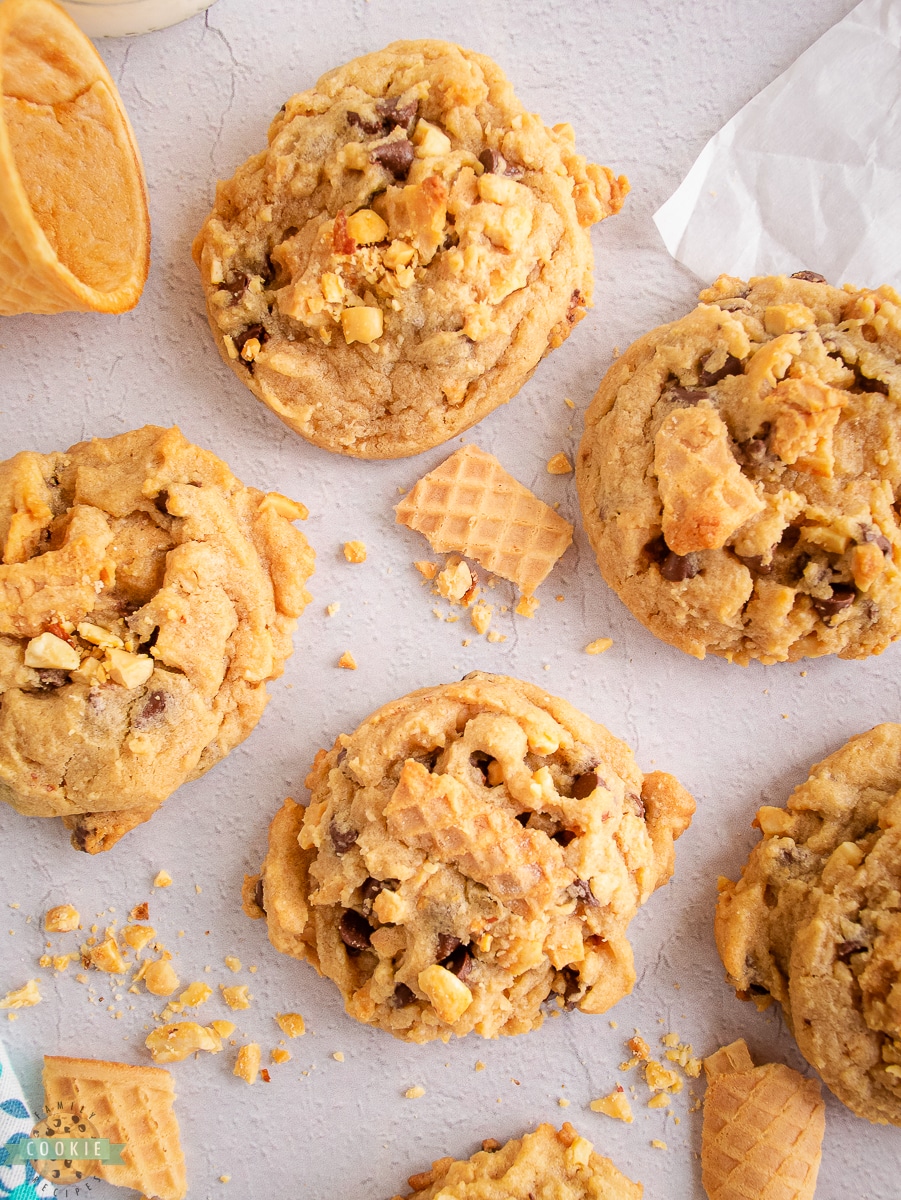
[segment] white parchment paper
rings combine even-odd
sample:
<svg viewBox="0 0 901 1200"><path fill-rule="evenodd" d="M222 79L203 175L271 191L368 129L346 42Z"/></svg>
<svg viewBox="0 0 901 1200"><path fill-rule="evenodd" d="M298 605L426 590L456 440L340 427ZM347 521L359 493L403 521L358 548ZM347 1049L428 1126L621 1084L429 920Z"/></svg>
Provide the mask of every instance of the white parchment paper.
<svg viewBox="0 0 901 1200"><path fill-rule="evenodd" d="M742 277L810 269L824 274L830 282L875 286L886 282L901 287L901 3L897 0L865 0L817 41L790 68L755 97L710 140L678 189L653 217L671 255L706 281L724 272Z"/></svg>

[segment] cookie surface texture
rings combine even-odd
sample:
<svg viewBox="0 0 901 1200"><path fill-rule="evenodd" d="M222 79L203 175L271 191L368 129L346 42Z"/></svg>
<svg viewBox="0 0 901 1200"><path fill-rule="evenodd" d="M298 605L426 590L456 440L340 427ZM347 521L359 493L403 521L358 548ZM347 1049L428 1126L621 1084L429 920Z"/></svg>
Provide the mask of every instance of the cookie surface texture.
<svg viewBox="0 0 901 1200"><path fill-rule="evenodd" d="M609 1159L595 1152L591 1143L566 1122L559 1132L548 1124L542 1124L534 1132L500 1146L495 1142L466 1161L456 1161L448 1157L435 1161L431 1170L410 1177L411 1193L393 1200L436 1200L439 1196L448 1200L505 1200L510 1197L552 1196L557 1200L642 1200L643 1187L624 1176Z"/></svg>
<svg viewBox="0 0 901 1200"><path fill-rule="evenodd" d="M901 496L901 300L891 288L839 290L812 278L760 277L747 284L725 275L700 295L701 303L690 315L652 331L633 344L610 368L588 411L576 468L582 513L602 574L637 618L661 639L701 659L708 651L740 663L790 661L827 654L856 659L879 653L901 634L901 530L896 506Z"/></svg>
<svg viewBox="0 0 901 1200"><path fill-rule="evenodd" d="M423 689L387 705L317 758L306 784L312 793L306 810L289 800L273 822L259 890L252 876L245 884L245 908L251 916L266 911L270 938L279 950L310 961L339 986L350 1015L415 1043L476 1032L484 1037L526 1032L541 1025L545 1003L601 1013L630 991L635 977L626 927L639 906L673 873L675 839L688 826L695 802L673 777L658 771L643 777L628 747L567 703L532 685L501 676L473 673L459 683Z"/></svg>
<svg viewBox="0 0 901 1200"><path fill-rule="evenodd" d="M417 453L457 435L515 394L546 352L561 344L592 299L592 259L588 227L619 209L629 184L576 154L571 126L548 128L523 108L499 67L488 58L442 41L409 41L360 58L323 76L314 88L290 98L271 125L268 148L248 160L230 181L219 184L215 206L193 244L207 297L208 318L220 352L239 378L288 425L317 446L362 458L393 458Z"/></svg>
<svg viewBox="0 0 901 1200"><path fill-rule="evenodd" d="M251 732L266 706L266 683L281 674L296 620L309 598L304 585L313 568L313 551L291 521L306 511L284 496L245 487L214 454L189 444L178 430L149 426L109 439L95 439L48 456L24 451L0 466L0 799L27 815L64 818L78 849L102 851L148 817L177 786L205 772Z"/></svg>
<svg viewBox="0 0 901 1200"><path fill-rule="evenodd" d="M742 996L761 1006L778 999L803 1054L839 1099L858 1115L874 1122L901 1124L901 848L901 724L884 724L856 737L813 768L808 780L793 790L785 809L766 806L756 816L764 838L753 850L737 884L722 880L715 925L717 945L729 980Z"/></svg>

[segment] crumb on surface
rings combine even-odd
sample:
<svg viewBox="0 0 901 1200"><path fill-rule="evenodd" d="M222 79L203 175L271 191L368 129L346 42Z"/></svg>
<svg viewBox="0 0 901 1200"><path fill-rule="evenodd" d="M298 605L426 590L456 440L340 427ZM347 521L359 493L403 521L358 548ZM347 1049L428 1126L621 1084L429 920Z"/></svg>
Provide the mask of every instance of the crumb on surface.
<svg viewBox="0 0 901 1200"><path fill-rule="evenodd" d="M566 1108L570 1106L570 1101L564 1097L560 1097L557 1102L559 1107Z"/></svg>
<svg viewBox="0 0 901 1200"><path fill-rule="evenodd" d="M344 669L353 670L357 669L357 663L352 654L349 650L345 650L338 661L338 667Z"/></svg>
<svg viewBox="0 0 901 1200"><path fill-rule="evenodd" d="M224 957L224 962L227 968L234 973L239 972L242 968L242 963L235 955L228 955Z"/></svg>
<svg viewBox="0 0 901 1200"><path fill-rule="evenodd" d="M302 1036L305 1032L305 1023L303 1017L298 1013L284 1013L282 1014L276 1014L275 1019L281 1030L287 1037L292 1038Z"/></svg>
<svg viewBox="0 0 901 1200"><path fill-rule="evenodd" d="M667 1144L659 1139L653 1139L650 1144L653 1148L664 1151L667 1150Z"/></svg>
<svg viewBox="0 0 901 1200"><path fill-rule="evenodd" d="M438 566L436 562L425 560L414 561L414 566L417 570L425 579L430 580L434 579L438 570Z"/></svg>
<svg viewBox="0 0 901 1200"><path fill-rule="evenodd" d="M487 641L491 643L501 643L507 640L506 635L504 635L495 630L490 630L487 635Z"/></svg>
<svg viewBox="0 0 901 1200"><path fill-rule="evenodd" d="M421 1086L417 1085L407 1089L404 1093L404 1097L408 1099L418 1099L425 1095L425 1088Z"/></svg>
<svg viewBox="0 0 901 1200"><path fill-rule="evenodd" d="M452 557L438 574L435 580L438 594L452 603L467 606L473 600L476 589L476 578L467 563L457 557Z"/></svg>
<svg viewBox="0 0 901 1200"><path fill-rule="evenodd" d="M480 1072L486 1070L486 1065L482 1060L478 1060L475 1064L474 1068L476 1072Z"/></svg>
<svg viewBox="0 0 901 1200"><path fill-rule="evenodd" d="M63 904L49 909L45 916L45 930L52 933L61 932L69 932L77 929L80 922L80 914L71 904Z"/></svg>
<svg viewBox="0 0 901 1200"><path fill-rule="evenodd" d="M229 1038L237 1027L230 1021L221 1019L217 1019L210 1022L210 1027L217 1036L223 1039Z"/></svg>
<svg viewBox="0 0 901 1200"><path fill-rule="evenodd" d="M514 611L519 615L529 618L533 617L540 606L540 602L535 596L522 596L516 606Z"/></svg>
<svg viewBox="0 0 901 1200"><path fill-rule="evenodd" d="M680 1092L683 1087L683 1082L676 1072L664 1066L655 1060L651 1059L645 1063L645 1079L652 1091L664 1091L674 1094Z"/></svg>
<svg viewBox="0 0 901 1200"><path fill-rule="evenodd" d="M603 1114L626 1123L632 1123L634 1119L629 1101L622 1086L618 1085L608 1096L599 1098L590 1102L589 1107L591 1111Z"/></svg>
<svg viewBox="0 0 901 1200"><path fill-rule="evenodd" d="M245 1010L250 1008L250 1003L251 997L248 992L248 985L239 985L228 987L220 984L223 997L227 1005L233 1010Z"/></svg>
<svg viewBox="0 0 901 1200"><path fill-rule="evenodd" d="M147 921L149 918L149 906L148 902L141 902L132 909L129 915L132 921Z"/></svg>
<svg viewBox="0 0 901 1200"><path fill-rule="evenodd" d="M168 871L161 869L153 880L153 886L159 888L164 888L168 887L172 884L173 880Z"/></svg>
<svg viewBox="0 0 901 1200"><path fill-rule="evenodd" d="M359 540L344 542L343 549L344 557L350 563L360 564L366 561L367 553L365 542Z"/></svg>
<svg viewBox="0 0 901 1200"><path fill-rule="evenodd" d="M283 1064L289 1061L292 1057L291 1053L287 1049L276 1047L271 1050L270 1055L272 1061L277 1064Z"/></svg>
<svg viewBox="0 0 901 1200"><path fill-rule="evenodd" d="M338 1062L345 1062L345 1057L342 1051L335 1051L332 1055L333 1059Z"/></svg>
<svg viewBox="0 0 901 1200"><path fill-rule="evenodd" d="M549 474L558 475L562 475L571 473L573 469L572 464L566 454L562 452L558 452L547 462L546 469Z"/></svg>
<svg viewBox="0 0 901 1200"><path fill-rule="evenodd" d="M613 640L609 638L598 638L585 646L584 653L591 655L599 655L613 646Z"/></svg>
<svg viewBox="0 0 901 1200"><path fill-rule="evenodd" d="M242 1079L249 1085L254 1084L260 1069L261 1052L258 1043L247 1043L239 1049L232 1074Z"/></svg>
<svg viewBox="0 0 901 1200"><path fill-rule="evenodd" d="M9 991L0 1001L0 1009L19 1009L34 1006L41 1002L41 998L38 979L31 979L20 988ZM12 1019L12 1013L9 1018Z"/></svg>
<svg viewBox="0 0 901 1200"><path fill-rule="evenodd" d="M224 1174L219 1176L219 1181L224 1184L231 1181L231 1175Z"/></svg>
<svg viewBox="0 0 901 1200"><path fill-rule="evenodd" d="M564 397L564 403L571 409L575 409L575 403L569 397Z"/></svg>
<svg viewBox="0 0 901 1200"><path fill-rule="evenodd" d="M327 616L331 617L337 614L340 609L340 601L335 601L327 605L325 609Z"/></svg>
<svg viewBox="0 0 901 1200"><path fill-rule="evenodd" d="M486 634L489 628L493 612L493 606L482 601L478 601L472 608L470 614L470 620L473 627L480 635Z"/></svg>

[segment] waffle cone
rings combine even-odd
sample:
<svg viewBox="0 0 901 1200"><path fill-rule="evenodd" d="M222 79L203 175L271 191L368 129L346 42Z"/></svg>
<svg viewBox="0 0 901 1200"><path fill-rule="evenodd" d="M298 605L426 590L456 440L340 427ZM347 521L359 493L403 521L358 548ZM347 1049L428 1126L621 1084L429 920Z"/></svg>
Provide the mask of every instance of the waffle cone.
<svg viewBox="0 0 901 1200"><path fill-rule="evenodd" d="M757 1067L750 1066L751 1060L743 1040L704 1060L708 1075L702 1135L702 1181L709 1200L813 1200L825 1127L825 1108L818 1083L781 1064L770 1063ZM742 1068L731 1070L734 1061Z"/></svg>
<svg viewBox="0 0 901 1200"><path fill-rule="evenodd" d="M45 1056L43 1077L46 1110L81 1112L90 1119L100 1137L115 1143L124 1143L123 1166L95 1163L92 1173L115 1186L131 1188L159 1200L184 1200L187 1188L184 1162L173 1104L175 1096L173 1079L167 1070L156 1067L141 1067L112 1062Z"/></svg>
<svg viewBox="0 0 901 1200"><path fill-rule="evenodd" d="M525 595L531 595L548 574L572 541L572 526L505 471L496 458L472 444L455 452L437 468L422 478L396 507L397 522L422 533L437 552L455 551L463 553L494 573L515 583Z"/></svg>
<svg viewBox="0 0 901 1200"><path fill-rule="evenodd" d="M78 311L123 312L137 304L149 266L149 224L143 170L134 134L113 81L95 49L67 14L50 0L4 0L0 5L0 280L0 315Z"/></svg>

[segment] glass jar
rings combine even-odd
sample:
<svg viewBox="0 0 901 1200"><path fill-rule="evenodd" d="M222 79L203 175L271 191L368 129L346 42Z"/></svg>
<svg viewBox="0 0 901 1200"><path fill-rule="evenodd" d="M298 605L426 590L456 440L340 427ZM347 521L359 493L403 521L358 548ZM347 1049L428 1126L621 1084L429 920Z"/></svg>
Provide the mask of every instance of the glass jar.
<svg viewBox="0 0 901 1200"><path fill-rule="evenodd" d="M62 5L85 33L92 37L113 37L139 34L173 25L210 7L214 0L61 0Z"/></svg>

